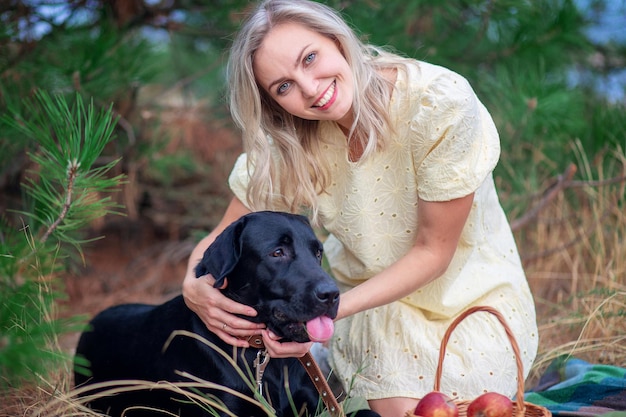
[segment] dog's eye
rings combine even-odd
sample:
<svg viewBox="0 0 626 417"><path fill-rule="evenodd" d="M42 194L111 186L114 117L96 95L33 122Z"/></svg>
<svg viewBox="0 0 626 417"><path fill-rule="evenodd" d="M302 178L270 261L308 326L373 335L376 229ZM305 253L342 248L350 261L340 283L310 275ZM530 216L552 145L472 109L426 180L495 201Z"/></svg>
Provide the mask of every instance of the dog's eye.
<svg viewBox="0 0 626 417"><path fill-rule="evenodd" d="M271 256L276 257L282 257L284 256L284 252L282 248L277 248L279 249L275 249Z"/></svg>
<svg viewBox="0 0 626 417"><path fill-rule="evenodd" d="M316 257L319 261L320 260L322 259L323 251L320 249L319 248L316 252Z"/></svg>

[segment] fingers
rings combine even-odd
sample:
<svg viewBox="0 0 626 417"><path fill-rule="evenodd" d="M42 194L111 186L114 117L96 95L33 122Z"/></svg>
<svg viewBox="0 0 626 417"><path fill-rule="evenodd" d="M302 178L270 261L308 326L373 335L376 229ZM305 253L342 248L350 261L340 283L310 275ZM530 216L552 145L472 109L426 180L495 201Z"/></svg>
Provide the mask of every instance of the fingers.
<svg viewBox="0 0 626 417"><path fill-rule="evenodd" d="M251 307L237 302L225 296L218 290L212 287L211 288L212 290L211 301L213 301L215 307L219 308L228 313L242 315L251 317L255 317L257 313L255 309ZM242 319L238 319L238 326L234 327L245 327L245 323L250 323L249 320ZM232 325L236 325L233 322Z"/></svg>
<svg viewBox="0 0 626 417"><path fill-rule="evenodd" d="M219 289L213 287L215 280L210 274L196 279L193 284L183 288L183 293L185 297L185 301L189 308L197 314L209 330L214 333L225 342L240 347L250 347L246 339L250 336L257 334L265 327L263 323L256 323L236 315L255 317L257 313L252 307L238 303L224 296Z"/></svg>
<svg viewBox="0 0 626 417"><path fill-rule="evenodd" d="M264 343L270 357L276 358L297 357L302 357L311 349L313 342L300 343L296 342L286 342L282 343L277 340L280 338L270 331L268 330L263 330L262 333Z"/></svg>
<svg viewBox="0 0 626 417"><path fill-rule="evenodd" d="M245 319L241 318L229 313L221 307L210 307L205 309L206 315L201 317L208 329L217 335L225 342L238 347L249 347L247 340L250 336L258 334L266 326L261 323L255 323Z"/></svg>
<svg viewBox="0 0 626 417"><path fill-rule="evenodd" d="M227 324L223 324L222 327L223 330L212 330L216 335L225 342L233 346L244 348L249 348L250 346L248 341L248 337L254 334L259 334L260 330L258 328L251 333L247 335L242 335L236 336L228 332L233 331ZM239 330L238 333L242 333Z"/></svg>
<svg viewBox="0 0 626 417"><path fill-rule="evenodd" d="M219 289L213 287L215 280L210 274L195 279L183 287L183 293L187 306L197 314L209 330L214 333L225 342L234 346L245 348L249 347L248 338L253 335L262 333L264 342L271 357L279 358L290 357L301 357L309 351L314 342L302 343L291 342L283 343L279 342L276 335L268 331L262 331L266 326L261 323L255 323L245 318L245 316L254 317L257 313L252 307L236 302L223 295ZM226 281L222 288L226 288Z"/></svg>

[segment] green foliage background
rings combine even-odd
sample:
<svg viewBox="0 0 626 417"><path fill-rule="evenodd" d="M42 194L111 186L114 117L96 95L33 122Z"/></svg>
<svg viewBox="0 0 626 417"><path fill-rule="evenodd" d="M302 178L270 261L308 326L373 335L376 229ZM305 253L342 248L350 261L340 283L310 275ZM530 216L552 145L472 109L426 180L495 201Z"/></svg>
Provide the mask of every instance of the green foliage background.
<svg viewBox="0 0 626 417"><path fill-rule="evenodd" d="M61 363L65 357L56 345L57 335L80 328L78 318L61 319L56 316L56 303L64 296L55 277L64 271L64 261L75 253L70 248L79 249L84 241L76 234L93 220L120 208L108 197L93 197L93 193L104 194L112 192L120 183L122 176L110 176L109 172L118 161L112 161L101 166L95 166L96 160L112 137L115 124L110 109L96 110L93 105L86 106L78 95L71 108L62 95L55 98L40 90L31 100L24 100L23 112L19 113L12 109L2 119L5 125L33 141L37 150L28 154L31 161L39 168L22 183L24 195L22 209L11 209L5 214L13 214L14 218L0 217L0 295L0 328L2 332L0 343L0 387L11 386L47 373L52 365Z"/></svg>
<svg viewBox="0 0 626 417"><path fill-rule="evenodd" d="M199 162L193 151L180 146L166 152L171 138L160 127L169 108L161 99L174 96L186 106L201 104L207 122L230 126L224 95L224 65L229 42L250 2L242 0L201 1L197 0L150 1L130 0L122 2L69 0L62 2L9 0L0 5L0 114L5 114L0 125L0 179L2 220L0 264L3 289L0 293L0 367L2 380L14 384L40 362L38 352L50 352L49 339L75 327L54 320L55 298L64 293L57 277L72 268L64 244L79 249L91 219L118 211L120 205L136 207L148 196L162 195L189 216L180 233L186 235L212 227L214 219L200 220L209 210L198 209L184 200L189 189L201 200L213 202L224 198L220 189L198 188L218 167ZM597 80L625 68L626 44L615 41L594 44L584 32L610 0L593 0L585 11L570 0L329 0L325 2L338 9L365 39L412 57L447 66L467 77L493 116L500 131L503 153L495 174L506 211L513 217L530 207L528 195L541 190L546 180L562 173L569 164L626 148L626 118L624 102L613 102L595 89ZM55 228L54 241L39 245L40 233L54 223L67 185L68 169L79 161L84 183L76 184L82 191L72 196L71 215ZM111 200L104 196L120 183L125 174L138 190L133 200ZM572 72L588 74L586 83L571 84ZM88 196L98 190L97 208ZM26 329L13 339L13 329ZM626 4L617 9L626 17ZM86 138L100 138L87 144ZM26 350L23 340L32 342Z"/></svg>

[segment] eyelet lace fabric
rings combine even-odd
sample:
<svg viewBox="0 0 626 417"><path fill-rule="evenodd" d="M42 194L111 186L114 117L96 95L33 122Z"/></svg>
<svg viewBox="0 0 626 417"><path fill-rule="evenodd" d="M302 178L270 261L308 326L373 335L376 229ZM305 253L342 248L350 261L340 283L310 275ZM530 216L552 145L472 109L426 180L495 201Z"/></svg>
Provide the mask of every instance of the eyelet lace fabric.
<svg viewBox="0 0 626 417"><path fill-rule="evenodd" d="M499 202L492 176L500 154L499 137L491 117L463 77L442 67L416 61L399 72L390 107L395 126L395 135L384 150L357 164L349 160L345 136L331 124L324 125L333 182L328 193L319 197L322 224L330 234L325 242L325 253L335 279L347 287L356 285L386 268L406 253L413 244L417 230L417 200L444 201L474 193L474 202L452 262L444 275L398 302L360 313L337 322L330 353L334 370L351 394L369 399L397 396L420 397L431 391L440 341L451 320L469 306L486 303L499 309L506 317L520 344L526 374L535 358L538 341L534 304L508 222ZM509 343L496 320L488 316L462 322L450 346L441 387L460 399L474 397L486 390L514 394L516 369ZM231 189L244 203L248 176L244 155L237 162L230 178Z"/></svg>

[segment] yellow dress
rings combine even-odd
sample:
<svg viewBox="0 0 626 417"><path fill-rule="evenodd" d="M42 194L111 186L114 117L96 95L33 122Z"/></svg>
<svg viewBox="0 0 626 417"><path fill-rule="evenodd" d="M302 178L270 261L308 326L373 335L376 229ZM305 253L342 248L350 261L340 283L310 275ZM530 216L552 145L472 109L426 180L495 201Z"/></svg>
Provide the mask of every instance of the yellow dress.
<svg viewBox="0 0 626 417"><path fill-rule="evenodd" d="M419 398L432 390L440 342L452 319L472 305L491 305L504 315L520 346L526 376L536 355L538 339L534 304L509 225L496 194L492 173L500 154L499 137L491 117L464 78L444 68L419 61L413 62L399 71L389 108L396 133L386 149L359 163L350 162L345 137L333 123L323 124L323 132L330 159L332 184L328 193L318 196L322 223L330 234L325 242L325 253L334 276L345 287L354 286L383 270L406 253L413 244L417 228L417 200L444 201L474 193L474 202L453 260L444 275L400 301L362 312L338 321L330 348L330 363L350 395L373 399L401 396ZM460 399L471 399L486 391L515 395L517 383L514 355L501 325L488 313L477 313L465 320L453 334L447 349L441 390ZM232 191L245 204L248 179L245 154L238 159L229 180Z"/></svg>

